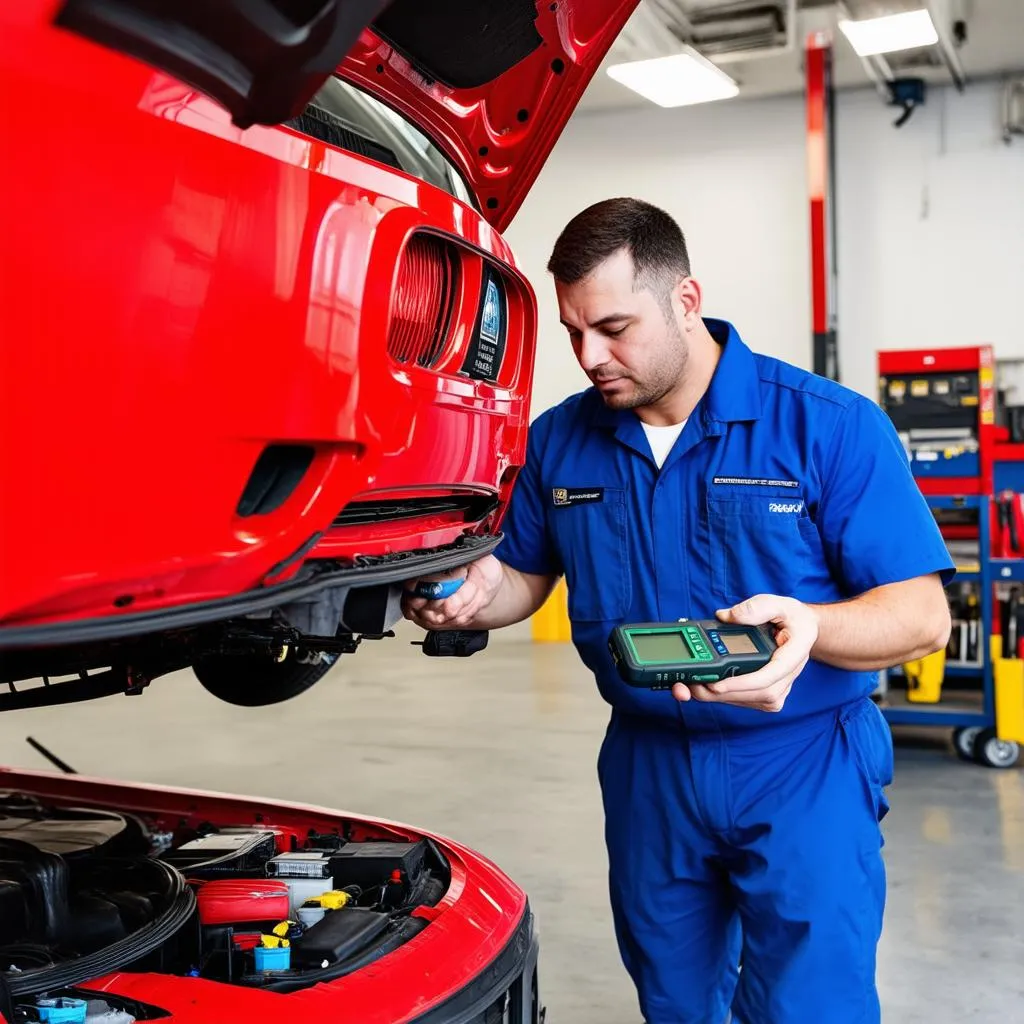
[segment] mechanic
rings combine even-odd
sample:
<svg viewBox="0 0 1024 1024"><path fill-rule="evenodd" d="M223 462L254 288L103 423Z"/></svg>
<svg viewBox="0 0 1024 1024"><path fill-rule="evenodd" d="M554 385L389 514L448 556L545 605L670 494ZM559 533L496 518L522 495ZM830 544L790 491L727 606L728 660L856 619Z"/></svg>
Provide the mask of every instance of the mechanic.
<svg viewBox="0 0 1024 1024"><path fill-rule="evenodd" d="M944 648L951 625L944 586L954 567L890 422L875 403L826 379L750 350L730 323L702 317L702 288L692 276L683 233L666 213L641 201L619 197L588 208L566 226L549 259L564 327L592 387L541 415L532 426L526 463L515 486L499 549L470 566L461 589L445 600L406 599L405 615L424 628L499 628L532 616L564 573L574 643L613 712L597 763L605 810L611 904L619 947L648 1024L720 1024L731 1011L738 1024L861 1024L881 1019L874 969L886 893L881 830L893 768L890 732L872 699L876 671ZM608 633L619 623L716 617L727 623L777 624L779 648L766 668L724 682L656 691L633 688L621 680L607 650Z"/></svg>

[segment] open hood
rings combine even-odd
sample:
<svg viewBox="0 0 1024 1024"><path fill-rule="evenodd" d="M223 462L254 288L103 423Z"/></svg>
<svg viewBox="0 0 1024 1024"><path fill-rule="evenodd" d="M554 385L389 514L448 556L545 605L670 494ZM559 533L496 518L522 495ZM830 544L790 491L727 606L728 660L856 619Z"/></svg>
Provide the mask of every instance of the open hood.
<svg viewBox="0 0 1024 1024"><path fill-rule="evenodd" d="M523 200L586 86L639 0L273 0L223 4L197 0L63 0L55 18L59 25L146 62L190 84L223 105L239 127L279 123L297 116L331 73L339 74L405 115L444 149L463 174L486 219L498 230L505 229Z"/></svg>

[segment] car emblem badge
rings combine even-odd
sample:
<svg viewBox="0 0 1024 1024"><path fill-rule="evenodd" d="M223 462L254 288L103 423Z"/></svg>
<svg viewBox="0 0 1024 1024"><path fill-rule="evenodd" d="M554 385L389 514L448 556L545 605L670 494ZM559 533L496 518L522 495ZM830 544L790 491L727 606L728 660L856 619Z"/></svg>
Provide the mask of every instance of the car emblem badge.
<svg viewBox="0 0 1024 1024"><path fill-rule="evenodd" d="M492 343L496 343L500 338L502 309L501 299L497 283L494 279L489 279L487 284L480 331L481 337Z"/></svg>

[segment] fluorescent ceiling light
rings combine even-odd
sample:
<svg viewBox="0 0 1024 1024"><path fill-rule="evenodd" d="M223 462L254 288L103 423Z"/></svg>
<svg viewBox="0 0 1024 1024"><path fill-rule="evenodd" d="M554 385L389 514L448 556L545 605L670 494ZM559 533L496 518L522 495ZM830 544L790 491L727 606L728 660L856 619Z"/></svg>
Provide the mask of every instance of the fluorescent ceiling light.
<svg viewBox="0 0 1024 1024"><path fill-rule="evenodd" d="M862 57L933 45L938 41L938 35L928 10L922 9L857 21L840 20L839 26L858 55Z"/></svg>
<svg viewBox="0 0 1024 1024"><path fill-rule="evenodd" d="M731 98L740 92L736 82L724 72L697 52L687 47L685 52L665 57L635 61L610 66L606 71L612 79L662 107L675 107Z"/></svg>

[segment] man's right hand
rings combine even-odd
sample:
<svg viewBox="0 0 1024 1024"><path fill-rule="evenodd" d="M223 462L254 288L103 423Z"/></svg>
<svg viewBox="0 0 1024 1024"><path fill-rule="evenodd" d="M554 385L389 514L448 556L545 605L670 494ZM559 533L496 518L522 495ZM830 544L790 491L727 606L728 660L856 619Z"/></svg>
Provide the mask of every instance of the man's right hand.
<svg viewBox="0 0 1024 1024"><path fill-rule="evenodd" d="M491 554L465 567L443 576L430 576L430 580L465 578L465 582L452 596L437 601L405 594L402 605L405 617L425 630L464 628L470 626L474 618L491 604L503 584L504 571L501 563ZM410 581L407 589L411 590L418 581Z"/></svg>

